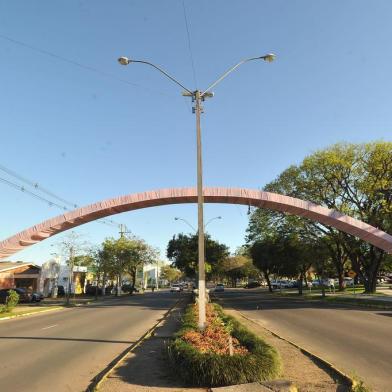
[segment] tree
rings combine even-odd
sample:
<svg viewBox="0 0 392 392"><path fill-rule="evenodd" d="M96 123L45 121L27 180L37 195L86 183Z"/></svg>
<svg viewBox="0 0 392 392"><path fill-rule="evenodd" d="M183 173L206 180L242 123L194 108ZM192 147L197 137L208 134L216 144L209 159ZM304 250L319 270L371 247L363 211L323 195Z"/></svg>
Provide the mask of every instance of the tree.
<svg viewBox="0 0 392 392"><path fill-rule="evenodd" d="M190 234L188 235L181 233L171 239L168 244L167 249L167 258L172 261L172 266L178 269L189 277L195 277L198 267L198 234ZM230 254L227 246L211 239L210 235L206 234L205 237L205 251L206 273L212 274L219 261L222 260Z"/></svg>
<svg viewBox="0 0 392 392"><path fill-rule="evenodd" d="M266 239L264 240L258 240L254 242L250 247L250 253L254 264L263 274L268 286L270 292L273 292L271 284L270 276L278 271L279 269L280 256L274 243L272 239Z"/></svg>
<svg viewBox="0 0 392 392"><path fill-rule="evenodd" d="M283 172L277 179L266 186L266 190L304 199L320 204L356 218L387 232L391 232L392 226L392 142L375 142L363 144L338 144L310 155L298 166L292 166ZM377 276L387 259L385 252L372 245L352 236L322 224L301 218L309 236L314 235L317 239L325 238L327 247L336 270L342 289L344 272L350 262L364 283L366 292L375 292ZM249 226L251 236L257 235L255 228Z"/></svg>
<svg viewBox="0 0 392 392"><path fill-rule="evenodd" d="M236 287L237 280L242 279L248 276L253 273L253 268L252 270L253 265L251 259L248 257L240 255L236 256L230 256L222 260L217 268L219 272L220 276L228 279L233 287Z"/></svg>
<svg viewBox="0 0 392 392"><path fill-rule="evenodd" d="M132 290L135 286L137 270L144 265L155 261L157 257L157 251L146 243L146 242L136 237L125 237L125 236L118 239L110 238L105 240L102 245L102 250L101 257L105 260L106 270L117 277L117 286L118 284L117 294L121 293L121 287L122 277L124 273L128 273L131 277L132 281Z"/></svg>
<svg viewBox="0 0 392 392"><path fill-rule="evenodd" d="M83 241L81 235L71 231L57 244L66 258L66 263L69 268L68 282L67 286L66 299L66 304L69 305L70 301L70 297L72 288L73 278L74 263L75 257L86 249L87 245L86 241ZM53 295L55 298L57 295L57 288L56 286Z"/></svg>
<svg viewBox="0 0 392 392"><path fill-rule="evenodd" d="M93 256L89 254L84 254L86 255L78 255L74 257L74 265L86 267L90 267L93 266L94 262L94 260Z"/></svg>
<svg viewBox="0 0 392 392"><path fill-rule="evenodd" d="M179 280L182 274L181 271L168 265L166 265L161 268L160 275L161 279L167 280L170 284Z"/></svg>

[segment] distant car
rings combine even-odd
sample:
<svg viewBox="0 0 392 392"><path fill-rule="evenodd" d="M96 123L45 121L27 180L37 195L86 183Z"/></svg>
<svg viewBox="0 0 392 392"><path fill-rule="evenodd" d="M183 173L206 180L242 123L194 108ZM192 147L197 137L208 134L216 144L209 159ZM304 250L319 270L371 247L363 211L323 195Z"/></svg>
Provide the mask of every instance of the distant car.
<svg viewBox="0 0 392 392"><path fill-rule="evenodd" d="M6 300L9 295L9 290L14 290L19 296L19 301L20 303L24 302L24 303L28 302L32 302L32 298L31 294L28 293L26 289L22 288L10 288L6 289L1 289L0 292L0 302L2 303L6 303Z"/></svg>
<svg viewBox="0 0 392 392"><path fill-rule="evenodd" d="M180 284L172 284L170 288L170 292L181 292L183 290Z"/></svg>
<svg viewBox="0 0 392 392"><path fill-rule="evenodd" d="M288 288L293 288L295 283L288 280L276 280L272 282L271 281L271 285L273 289Z"/></svg>
<svg viewBox="0 0 392 392"><path fill-rule="evenodd" d="M348 277L344 277L344 284L347 286L353 286L354 284L354 280L352 278Z"/></svg>
<svg viewBox="0 0 392 392"><path fill-rule="evenodd" d="M250 282L244 286L246 287L244 288L250 289L259 287L262 285L259 282L255 281L251 282Z"/></svg>
<svg viewBox="0 0 392 392"><path fill-rule="evenodd" d="M217 292L224 292L224 285L222 284L217 284L215 287L214 291Z"/></svg>
<svg viewBox="0 0 392 392"><path fill-rule="evenodd" d="M39 302L44 299L44 295L42 293L38 292L35 292L31 293L31 302Z"/></svg>
<svg viewBox="0 0 392 392"><path fill-rule="evenodd" d="M121 289L124 293L125 292L131 293L136 292L136 293L140 291L135 287L131 287L133 286L130 284L126 284L121 287Z"/></svg>

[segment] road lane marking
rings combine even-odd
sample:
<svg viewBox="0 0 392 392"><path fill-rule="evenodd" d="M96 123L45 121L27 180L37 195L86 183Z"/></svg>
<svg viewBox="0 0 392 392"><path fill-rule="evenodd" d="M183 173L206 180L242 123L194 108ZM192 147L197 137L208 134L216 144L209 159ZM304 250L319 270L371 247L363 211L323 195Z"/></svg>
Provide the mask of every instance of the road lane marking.
<svg viewBox="0 0 392 392"><path fill-rule="evenodd" d="M56 325L52 325L47 327L42 328L42 330L48 329L58 326L57 323Z"/></svg>

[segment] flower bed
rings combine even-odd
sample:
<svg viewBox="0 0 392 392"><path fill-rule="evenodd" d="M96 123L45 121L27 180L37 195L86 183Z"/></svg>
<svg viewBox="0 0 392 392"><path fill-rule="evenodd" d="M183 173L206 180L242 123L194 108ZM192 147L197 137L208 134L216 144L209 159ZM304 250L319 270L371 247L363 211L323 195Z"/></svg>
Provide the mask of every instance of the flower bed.
<svg viewBox="0 0 392 392"><path fill-rule="evenodd" d="M182 328L168 347L168 354L176 374L182 378L188 385L213 387L274 379L280 374L280 360L276 350L249 331L236 320L224 314L222 308L215 304L207 304L207 325L204 331L200 332L197 327L197 306L192 304L188 307L184 316Z"/></svg>

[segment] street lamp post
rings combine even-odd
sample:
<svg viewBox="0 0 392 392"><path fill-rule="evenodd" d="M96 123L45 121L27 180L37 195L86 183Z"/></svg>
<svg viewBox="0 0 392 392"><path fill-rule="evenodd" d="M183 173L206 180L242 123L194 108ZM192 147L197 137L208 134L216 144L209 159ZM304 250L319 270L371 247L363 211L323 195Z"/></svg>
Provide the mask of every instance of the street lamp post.
<svg viewBox="0 0 392 392"><path fill-rule="evenodd" d="M120 57L118 60L121 65L128 65L131 63L139 63L148 65L156 69L172 81L185 90L182 95L190 97L195 104L193 110L196 116L197 159L197 187L198 209L198 250L199 294L198 307L199 313L198 326L202 331L205 327L206 321L205 270L205 257L204 234L203 211L203 192L202 169L202 146L201 135L200 118L203 111L201 102L208 98L213 97L212 89L232 72L244 63L255 60L263 60L271 63L275 58L275 54L267 54L262 56L244 59L232 67L221 76L204 91L197 90L193 91L187 88L164 70L158 66L147 61L130 59L126 57Z"/></svg>

